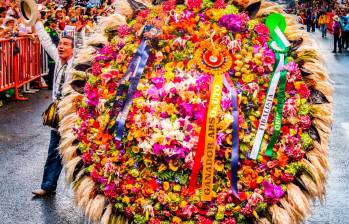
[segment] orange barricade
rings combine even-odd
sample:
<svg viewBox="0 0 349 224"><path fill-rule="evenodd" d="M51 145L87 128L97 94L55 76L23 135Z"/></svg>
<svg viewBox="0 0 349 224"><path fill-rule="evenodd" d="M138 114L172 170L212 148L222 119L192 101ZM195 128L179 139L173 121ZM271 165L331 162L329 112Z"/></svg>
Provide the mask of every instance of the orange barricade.
<svg viewBox="0 0 349 224"><path fill-rule="evenodd" d="M34 41L26 37L22 37L18 38L14 38L10 39L0 40L0 47L1 51L0 56L0 92L13 88L15 88L15 100L25 100L27 99L19 96L19 88L28 83L34 80L41 78L42 71L41 56L42 51L41 50L40 43L38 40L34 42Z"/></svg>

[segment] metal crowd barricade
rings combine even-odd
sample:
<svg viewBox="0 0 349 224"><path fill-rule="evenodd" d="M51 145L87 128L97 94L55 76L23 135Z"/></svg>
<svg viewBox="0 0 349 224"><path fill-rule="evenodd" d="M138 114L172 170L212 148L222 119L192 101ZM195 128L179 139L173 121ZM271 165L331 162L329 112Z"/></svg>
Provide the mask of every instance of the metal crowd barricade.
<svg viewBox="0 0 349 224"><path fill-rule="evenodd" d="M1 49L0 54L1 58L0 59L0 92L13 88L15 89L15 100L27 100L27 98L24 98L19 95L19 89L25 85L35 80L40 79L44 71L42 65L43 62L41 56L42 51L40 45L40 41L34 41L27 37L18 37L20 38L15 38L0 40L0 45Z"/></svg>
<svg viewBox="0 0 349 224"><path fill-rule="evenodd" d="M15 82L12 69L11 69L13 65L13 54L10 53L13 52L13 44L8 40L3 39L1 40L0 41L0 92L10 89L14 87L15 87Z"/></svg>

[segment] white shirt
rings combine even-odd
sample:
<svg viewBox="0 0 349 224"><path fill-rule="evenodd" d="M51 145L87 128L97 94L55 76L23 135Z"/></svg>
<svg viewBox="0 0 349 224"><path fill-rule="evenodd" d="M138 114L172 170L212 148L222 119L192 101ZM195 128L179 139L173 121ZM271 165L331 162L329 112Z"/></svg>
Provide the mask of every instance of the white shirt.
<svg viewBox="0 0 349 224"><path fill-rule="evenodd" d="M70 71L73 65L73 61L74 57L73 57L69 60L68 60L66 69L64 69L60 59L59 56L57 48L53 43L49 35L45 30L44 26L41 22L37 22L35 25L36 32L40 40L40 42L42 46L48 54L55 62L56 63L55 67L53 84L52 99L55 100L57 99L59 85L61 81L63 76L63 71L65 74L64 84L65 83L71 80L71 75L69 71Z"/></svg>
<svg viewBox="0 0 349 224"><path fill-rule="evenodd" d="M32 32L32 31L31 27L29 27L22 23L19 23L18 26L18 31L21 33L31 34Z"/></svg>

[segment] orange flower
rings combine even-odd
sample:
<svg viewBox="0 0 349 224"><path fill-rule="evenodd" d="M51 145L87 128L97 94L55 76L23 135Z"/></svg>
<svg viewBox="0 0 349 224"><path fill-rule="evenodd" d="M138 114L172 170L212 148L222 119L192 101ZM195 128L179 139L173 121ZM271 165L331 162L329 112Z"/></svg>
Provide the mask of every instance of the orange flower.
<svg viewBox="0 0 349 224"><path fill-rule="evenodd" d="M284 167L288 165L288 155L287 157L284 153L280 152L279 151L278 162L279 160L279 165L282 167Z"/></svg>

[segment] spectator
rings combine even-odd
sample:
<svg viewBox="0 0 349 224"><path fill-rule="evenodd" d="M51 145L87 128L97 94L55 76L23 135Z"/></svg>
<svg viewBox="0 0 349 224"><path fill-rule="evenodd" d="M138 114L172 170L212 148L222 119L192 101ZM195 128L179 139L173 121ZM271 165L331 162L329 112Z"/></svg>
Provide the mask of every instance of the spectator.
<svg viewBox="0 0 349 224"><path fill-rule="evenodd" d="M311 14L310 8L307 12L306 24L307 28L307 32L310 32L311 30L312 25L313 21L312 22L313 17L312 12Z"/></svg>
<svg viewBox="0 0 349 224"><path fill-rule="evenodd" d="M16 36L17 32L15 31L17 31L16 26L16 20L12 17L6 17L4 20L3 24L4 30L4 37L7 38Z"/></svg>
<svg viewBox="0 0 349 224"><path fill-rule="evenodd" d="M341 21L342 21L343 36L342 37L342 47L346 50L348 49L349 45L349 13L347 16L343 16Z"/></svg>
<svg viewBox="0 0 349 224"><path fill-rule="evenodd" d="M326 38L327 34L327 26L329 22L329 19L327 15L325 14L327 13L322 12L319 18L319 22L320 30L322 34L322 37L325 38Z"/></svg>
<svg viewBox="0 0 349 224"><path fill-rule="evenodd" d="M5 28L2 26L0 26L0 39L5 37Z"/></svg>
<svg viewBox="0 0 349 224"><path fill-rule="evenodd" d="M331 52L336 53L337 53L337 46L338 44L339 52L340 53L342 53L342 45L341 41L342 35L342 30L339 17L340 16L336 15L333 18L334 22L333 26L334 44L334 50Z"/></svg>
<svg viewBox="0 0 349 224"><path fill-rule="evenodd" d="M312 21L311 25L312 29L312 32L315 32L315 30L317 23L318 19L318 15L315 11L313 14L312 12Z"/></svg>
<svg viewBox="0 0 349 224"><path fill-rule="evenodd" d="M34 38L32 28L27 26L23 23L23 19L21 18L20 17L17 21L18 31L18 36L28 36L32 38Z"/></svg>

